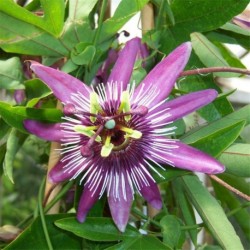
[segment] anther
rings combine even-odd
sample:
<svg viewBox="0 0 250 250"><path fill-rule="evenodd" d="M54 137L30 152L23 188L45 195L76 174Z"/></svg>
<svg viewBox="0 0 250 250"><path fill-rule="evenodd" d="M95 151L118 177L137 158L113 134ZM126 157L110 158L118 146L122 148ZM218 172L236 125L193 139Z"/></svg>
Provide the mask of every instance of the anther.
<svg viewBox="0 0 250 250"><path fill-rule="evenodd" d="M81 153L83 157L88 157L93 156L94 153L92 148L95 141L99 141L99 139L97 139L101 136L99 136L104 127L102 124L97 130L90 138L86 144L82 146L80 150L81 150Z"/></svg>
<svg viewBox="0 0 250 250"><path fill-rule="evenodd" d="M88 143L85 145L84 145L80 148L81 154L83 157L89 157L93 156L94 153L92 147L91 149L91 144L89 147Z"/></svg>
<svg viewBox="0 0 250 250"><path fill-rule="evenodd" d="M63 113L67 116L73 115L73 114L77 113L77 111L74 105L70 103L68 104L66 104L63 109Z"/></svg>
<svg viewBox="0 0 250 250"><path fill-rule="evenodd" d="M145 106L141 106L143 105L139 106L129 112L134 115L145 116L148 112L148 108Z"/></svg>

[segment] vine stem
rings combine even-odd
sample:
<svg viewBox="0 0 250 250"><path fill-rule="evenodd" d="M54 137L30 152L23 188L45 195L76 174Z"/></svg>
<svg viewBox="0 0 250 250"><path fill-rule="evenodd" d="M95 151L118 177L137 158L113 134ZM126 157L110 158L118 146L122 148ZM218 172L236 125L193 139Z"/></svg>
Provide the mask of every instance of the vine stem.
<svg viewBox="0 0 250 250"><path fill-rule="evenodd" d="M44 214L44 211L42 203L43 203L43 194L45 186L45 179L44 179L40 187L39 191L38 200L38 204L40 216L43 230L47 245L49 250L53 250L53 248L49 235L48 231Z"/></svg>
<svg viewBox="0 0 250 250"><path fill-rule="evenodd" d="M231 67L212 67L208 68L199 68L191 70L189 70L185 71L180 74L180 77L185 76L193 75L198 74L207 74L217 72L230 72L243 74L250 75L250 70L237 68Z"/></svg>
<svg viewBox="0 0 250 250"><path fill-rule="evenodd" d="M246 194L245 194L237 189L233 187L221 179L214 175L209 175L211 179L212 178L215 181L219 183L219 184L223 186L232 192L244 199L248 201L250 201L250 196L249 196Z"/></svg>

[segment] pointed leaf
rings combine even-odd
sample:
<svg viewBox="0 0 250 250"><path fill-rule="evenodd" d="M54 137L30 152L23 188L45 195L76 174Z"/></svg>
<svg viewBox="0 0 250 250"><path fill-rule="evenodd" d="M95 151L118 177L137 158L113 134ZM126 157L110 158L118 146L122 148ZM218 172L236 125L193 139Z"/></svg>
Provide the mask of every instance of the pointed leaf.
<svg viewBox="0 0 250 250"><path fill-rule="evenodd" d="M6 152L4 162L4 171L5 175L9 178L12 183L14 183L13 176L13 164L16 154L24 142L27 137L27 135L20 132L13 128L10 133L7 141L6 148Z"/></svg>
<svg viewBox="0 0 250 250"><path fill-rule="evenodd" d="M82 239L75 236L56 227L54 224L55 221L60 219L65 218L72 216L72 214L57 214L53 215L45 215L47 227L49 235L53 248L59 250L66 250L70 249L73 250L82 249ZM21 249L30 250L34 250L34 245L36 249L48 249L48 245L47 245L45 236L41 229L42 224L39 216L32 224L28 227L12 242L4 249L9 250L16 250Z"/></svg>
<svg viewBox="0 0 250 250"><path fill-rule="evenodd" d="M193 48L195 52L199 58L206 67L231 67L228 63L223 57L219 49L203 35L201 33L195 32L191 34L191 39ZM226 77L236 77L240 75L241 74L235 73L228 73L223 72L221 73L214 73L215 76Z"/></svg>
<svg viewBox="0 0 250 250"><path fill-rule="evenodd" d="M227 173L242 177L250 177L250 144L236 143L231 146L223 152L221 156L219 157L219 161L223 163L226 167L226 171Z"/></svg>
<svg viewBox="0 0 250 250"><path fill-rule="evenodd" d="M229 146L235 141L244 127L245 123L244 119L243 121L237 122L233 124L222 129L217 130L209 135L201 138L194 143L190 144L194 147L198 148L203 151L215 157L219 155Z"/></svg>
<svg viewBox="0 0 250 250"><path fill-rule="evenodd" d="M56 226L67 231L69 231L80 237L95 241L114 241L126 239L128 237L132 237L130 238L136 237L139 233L136 229L129 225L128 225L126 230L123 234L117 229L112 220L113 219L102 217L98 218L92 217L87 218L85 222L83 223L79 223L74 216L73 218L70 218L59 220L55 222Z"/></svg>
<svg viewBox="0 0 250 250"><path fill-rule="evenodd" d="M33 25L41 28L47 31L53 35L58 36L62 30L64 17L64 11L65 7L64 2L63 0L52 1L46 0L41 0L41 2L44 12L44 17L40 17L30 12L29 11L10 0L2 0L0 3L0 11L8 16L13 18Z"/></svg>
<svg viewBox="0 0 250 250"><path fill-rule="evenodd" d="M199 214L210 231L215 238L223 249L231 250L235 250L235 249L239 250L244 249L239 238L236 233L233 227L227 218L226 215L220 205L202 184L196 176L185 176L181 177L184 186L189 198Z"/></svg>
<svg viewBox="0 0 250 250"><path fill-rule="evenodd" d="M244 107L220 119L209 124L209 125L202 127L195 131L191 131L184 136L182 137L182 141L188 144L194 143L202 138L206 137L215 132L225 128L242 121L242 120L246 120L246 124L250 124L250 115L249 117L250 109L250 105L248 105Z"/></svg>
<svg viewBox="0 0 250 250"><path fill-rule="evenodd" d="M22 66L19 58L18 57L14 57L6 60L0 60L0 89L14 89L21 88L21 84L23 80Z"/></svg>
<svg viewBox="0 0 250 250"><path fill-rule="evenodd" d="M24 129L23 125L23 121L26 119L31 119L38 120L46 122L58 122L60 121L62 116L62 112L60 110L56 109L38 109L34 108L18 107L14 107L6 103L2 102L0 102L0 114L5 122L11 126L16 128L24 132L28 132Z"/></svg>

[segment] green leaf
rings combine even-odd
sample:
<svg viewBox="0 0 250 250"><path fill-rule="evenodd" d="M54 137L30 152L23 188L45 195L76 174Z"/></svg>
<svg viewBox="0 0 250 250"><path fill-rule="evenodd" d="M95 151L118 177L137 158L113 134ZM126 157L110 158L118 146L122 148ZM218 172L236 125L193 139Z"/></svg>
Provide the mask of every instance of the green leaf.
<svg viewBox="0 0 250 250"><path fill-rule="evenodd" d="M108 248L105 250L130 250L134 249L139 250L153 249L162 250L172 250L172 248L171 247L164 244L157 238L153 236L147 235L139 235L132 238L125 240L121 243Z"/></svg>
<svg viewBox="0 0 250 250"><path fill-rule="evenodd" d="M178 208L180 209L184 219L186 225L188 226L195 225L196 223L195 216L193 208L189 202L188 201L186 196L185 195L184 189L181 181L180 178L177 178L173 180L173 188L175 195L176 201L177 199ZM195 229L188 230L188 232L190 235L192 241L195 246L197 245L197 238L198 230L197 228Z"/></svg>
<svg viewBox="0 0 250 250"><path fill-rule="evenodd" d="M52 34L52 35L59 36L63 26L64 14L65 5L63 0L52 1L46 0L41 0L41 3L44 11L44 15L43 17L39 17L39 16L32 13L10 0L2 0L0 3L0 11L10 17L38 27Z"/></svg>
<svg viewBox="0 0 250 250"><path fill-rule="evenodd" d="M32 107L39 102L40 99L46 97L52 93L51 91L41 80L37 79L32 79L30 80L29 80L24 83L25 87L25 91L27 99L30 100L27 104L28 107Z"/></svg>
<svg viewBox="0 0 250 250"><path fill-rule="evenodd" d="M240 26L227 22L229 23L227 23L220 27L220 29L229 31L239 34L250 37L250 31L246 29L239 27Z"/></svg>
<svg viewBox="0 0 250 250"><path fill-rule="evenodd" d="M19 20L0 11L0 36L1 38L0 43L0 47L7 52L11 52L29 55L39 55L59 57L64 57L68 55L68 49L62 42L46 32L39 28L29 23Z"/></svg>
<svg viewBox="0 0 250 250"><path fill-rule="evenodd" d="M181 138L183 139L181 140L188 144L194 143L202 138L206 137L215 132L225 128L242 121L242 120L246 120L246 124L250 124L250 115L249 117L250 109L250 105L248 105L244 107L222 118L218 120L213 122L206 126L200 127L195 131L191 131Z"/></svg>
<svg viewBox="0 0 250 250"><path fill-rule="evenodd" d="M14 127L24 132L28 132L23 128L23 121L26 119L31 119L38 120L46 122L58 122L60 121L62 116L62 112L60 110L56 109L38 109L34 108L18 107L13 107L10 105L6 103L2 102L0 102L0 114L6 123L13 127Z"/></svg>
<svg viewBox="0 0 250 250"><path fill-rule="evenodd" d="M139 0L135 1L127 0L122 0L116 10L113 16L105 21L103 23L100 36L100 39L105 40L111 37L112 36L122 28L122 26L126 24L128 20L132 18L137 12L139 12L148 1L149 0Z"/></svg>
<svg viewBox="0 0 250 250"><path fill-rule="evenodd" d="M42 249L48 249L48 248L44 234L41 230L42 226L40 218L38 218L26 229L12 242L4 249L9 250L16 250L23 249L27 250ZM55 215L45 215L48 230L50 237L52 243L53 249L58 250L78 249L82 249L81 239L77 237L70 233L60 229L54 225L54 221L64 218L66 218L73 215L71 214L59 214Z"/></svg>
<svg viewBox="0 0 250 250"><path fill-rule="evenodd" d="M232 145L227 149L223 152L219 158L219 161L225 165L226 167L226 172L233 175L241 177L250 177L250 144L237 143Z"/></svg>
<svg viewBox="0 0 250 250"><path fill-rule="evenodd" d="M6 60L0 60L0 89L14 89L23 88L21 85L23 81L23 79L22 66L19 58L18 57L14 57Z"/></svg>
<svg viewBox="0 0 250 250"><path fill-rule="evenodd" d="M235 250L235 249L239 250L244 249L239 238L230 222L228 220L223 210L216 200L211 195L208 191L202 184L196 176L187 175L187 176L180 177L182 181L189 198L206 225L212 234L218 242L223 249L231 250Z"/></svg>
<svg viewBox="0 0 250 250"><path fill-rule="evenodd" d="M167 54L181 43L190 39L190 34L194 32L201 32L210 31L216 29L220 27L235 16L243 11L246 7L250 0L219 0L221 1L193 0L185 1L185 5L183 0L176 0L171 2L170 7L171 7L175 20L175 24L173 25L170 20L165 27L160 30L159 43L161 46L160 50ZM159 30L155 31L158 32Z"/></svg>
<svg viewBox="0 0 250 250"><path fill-rule="evenodd" d="M76 45L76 49L71 52L71 58L73 62L74 63L78 65L87 65L91 64L91 63L95 56L96 52L96 50L95 46L84 43L81 43Z"/></svg>
<svg viewBox="0 0 250 250"><path fill-rule="evenodd" d="M69 19L72 21L77 22L75 21L85 20L89 15L91 11L94 7L98 1L96 0L87 1L85 0L80 0L76 1L69 1Z"/></svg>
<svg viewBox="0 0 250 250"><path fill-rule="evenodd" d="M219 49L203 35L200 33L195 32L191 34L191 39L193 48L195 52L203 64L207 67L231 67L228 63L223 57ZM220 72L218 73L214 73L215 76L224 77L236 77L240 75L241 74L236 73Z"/></svg>
<svg viewBox="0 0 250 250"><path fill-rule="evenodd" d="M191 146L198 148L203 151L215 157L219 156L223 151L235 141L244 127L245 123L244 119L243 121L237 122L229 126L222 128L224 129L219 129L207 136L205 136L198 140L194 143L191 144Z"/></svg>
<svg viewBox="0 0 250 250"><path fill-rule="evenodd" d="M161 228L162 228L163 242L173 248L176 248L178 245L181 234L181 229L180 224L178 220L175 216L171 215L166 215L160 220Z"/></svg>
<svg viewBox="0 0 250 250"><path fill-rule="evenodd" d="M136 229L129 225L128 225L126 230L125 232L121 234L119 230L117 229L112 220L113 219L101 217L88 217L84 223L79 223L74 216L73 218L68 218L56 221L55 223L58 227L67 231L69 231L80 237L90 240L97 241L112 241L123 240L129 237L130 238L136 237L139 233Z"/></svg>
<svg viewBox="0 0 250 250"><path fill-rule="evenodd" d="M243 231L245 236L250 240L250 226L249 222L250 220L250 216L246 208L241 207L241 202L228 190L227 189L216 182L212 180L212 182L216 195L216 196L220 201L225 203L227 207L231 211L235 209L237 209L237 211L233 216L237 221Z"/></svg>
<svg viewBox="0 0 250 250"><path fill-rule="evenodd" d="M10 128L8 124L1 118L0 119L0 129L1 127L0 132L0 141L6 136L8 131Z"/></svg>
<svg viewBox="0 0 250 250"><path fill-rule="evenodd" d="M226 61L227 61L231 68L232 67L240 68L244 69L246 68L244 64L241 61L241 60L222 44L218 42L214 42L214 43L218 49L219 49L221 54Z"/></svg>
<svg viewBox="0 0 250 250"><path fill-rule="evenodd" d="M4 162L4 171L5 175L9 178L12 183L14 183L13 176L13 164L16 154L24 142L27 137L27 135L20 132L13 128L10 133L7 141L6 148L6 152Z"/></svg>
<svg viewBox="0 0 250 250"><path fill-rule="evenodd" d="M4 160L6 152L6 143L5 143L1 145L0 148L0 175L4 174L3 173L3 166L2 168Z"/></svg>

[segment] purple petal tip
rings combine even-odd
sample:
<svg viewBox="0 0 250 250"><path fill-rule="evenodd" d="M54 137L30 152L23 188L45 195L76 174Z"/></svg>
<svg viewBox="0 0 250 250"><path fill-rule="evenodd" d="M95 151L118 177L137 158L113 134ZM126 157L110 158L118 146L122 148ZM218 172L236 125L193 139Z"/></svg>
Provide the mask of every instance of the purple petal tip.
<svg viewBox="0 0 250 250"><path fill-rule="evenodd" d="M81 223L83 223L86 219L86 214L84 213L85 214L81 213L78 212L77 215L77 220Z"/></svg>

